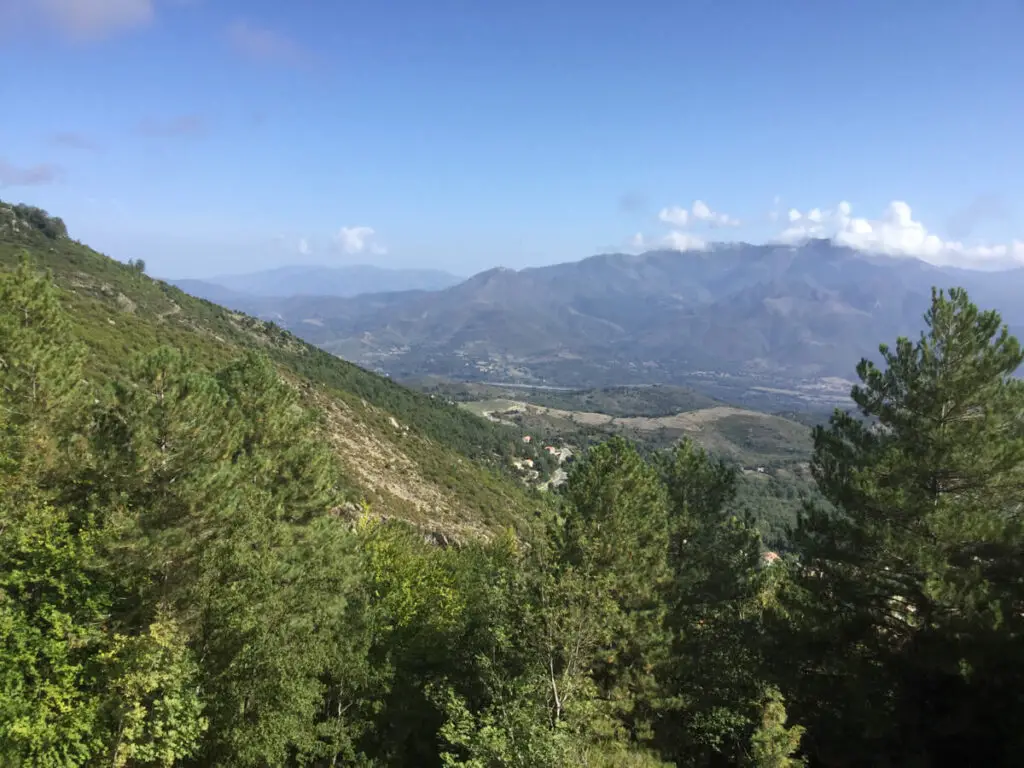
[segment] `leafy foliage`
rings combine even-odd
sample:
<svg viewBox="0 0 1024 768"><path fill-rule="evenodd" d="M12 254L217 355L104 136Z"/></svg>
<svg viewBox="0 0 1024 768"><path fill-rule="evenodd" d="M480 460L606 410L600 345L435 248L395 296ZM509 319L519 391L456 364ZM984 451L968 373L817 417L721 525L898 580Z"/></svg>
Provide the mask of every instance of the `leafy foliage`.
<svg viewBox="0 0 1024 768"><path fill-rule="evenodd" d="M68 233L65 223L58 217L51 216L45 211L37 207L23 204L8 204L0 199L0 216L8 220L3 224L13 230L23 226L49 240L55 240L68 237Z"/></svg>
<svg viewBox="0 0 1024 768"><path fill-rule="evenodd" d="M814 475L834 509L810 507L801 521L795 543L802 560L789 604L797 620L793 647L803 649L808 657L796 664L801 717L829 755L857 749L873 751L876 765L932 764L937 761L1007 764L1021 748L1011 724L1020 716L1019 644L1022 610L1018 583L1021 545L1021 482L1024 470L1024 383L1012 376L1024 359L1024 353L994 312L980 312L961 289L935 293L926 320L929 329L916 343L901 338L893 349L881 346L884 370L864 360L857 370L862 382L851 394L865 419L840 412L815 433Z"/></svg>

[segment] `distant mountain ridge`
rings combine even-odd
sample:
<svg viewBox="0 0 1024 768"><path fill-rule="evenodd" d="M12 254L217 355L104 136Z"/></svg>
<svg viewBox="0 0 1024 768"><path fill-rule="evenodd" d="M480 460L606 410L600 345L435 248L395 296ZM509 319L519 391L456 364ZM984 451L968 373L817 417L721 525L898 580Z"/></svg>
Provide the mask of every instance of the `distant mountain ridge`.
<svg viewBox="0 0 1024 768"><path fill-rule="evenodd" d="M426 269L391 269L371 265L319 266L296 265L243 274L225 275L200 280L186 279L171 281L174 285L198 297L219 303L235 303L254 298L305 296L321 296L352 297L360 294L414 290L440 290L460 282L462 278L440 270Z"/></svg>
<svg viewBox="0 0 1024 768"><path fill-rule="evenodd" d="M728 244L697 252L653 251L639 255L605 254L575 262L520 270L493 268L442 290L371 294L345 299L317 296L263 301L246 308L341 356L397 376L441 375L464 379L505 380L580 386L653 382L683 383L696 372L712 371L790 379L850 375L859 357L874 355L880 342L919 334L932 287L966 287L980 307L999 309L1011 327L1024 328L1024 268L996 273L942 268L918 260L866 254L819 239L799 246Z"/></svg>

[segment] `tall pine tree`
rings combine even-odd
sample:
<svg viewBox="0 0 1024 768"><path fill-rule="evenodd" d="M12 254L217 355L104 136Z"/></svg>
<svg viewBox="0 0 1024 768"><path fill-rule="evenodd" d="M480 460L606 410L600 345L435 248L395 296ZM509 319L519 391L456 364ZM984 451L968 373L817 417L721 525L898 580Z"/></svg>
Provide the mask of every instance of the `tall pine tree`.
<svg viewBox="0 0 1024 768"><path fill-rule="evenodd" d="M811 509L803 516L795 539L802 567L790 606L803 623L792 647L799 652L800 718L807 716L818 753L838 765L939 765L944 759L964 764L1008 764L1021 746L1012 726L1024 714L1019 696L1022 670L1020 580L1021 513L1024 472L1024 383L1013 376L1024 360L1024 353L994 311L979 311L962 289L935 293L925 318L928 329L916 343L901 337L893 349L881 346L883 368L862 360L852 396L861 414L837 412L828 426L816 429L813 471L821 490L836 510Z"/></svg>

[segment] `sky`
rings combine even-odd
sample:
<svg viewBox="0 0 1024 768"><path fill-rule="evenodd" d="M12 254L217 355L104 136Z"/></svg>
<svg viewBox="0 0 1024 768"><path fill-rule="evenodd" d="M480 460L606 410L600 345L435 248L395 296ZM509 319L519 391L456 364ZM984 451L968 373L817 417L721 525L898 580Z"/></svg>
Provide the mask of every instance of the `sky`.
<svg viewBox="0 0 1024 768"><path fill-rule="evenodd" d="M0 199L36 204L65 219L73 236L118 259L143 258L151 274L172 278L201 277L303 263L442 268L463 276L497 265L517 268L581 259L598 252L704 248L713 241L788 242L827 235L854 247L942 263L992 268L1024 263L1024 0L831 0L633 0L517 0L0 0Z"/></svg>

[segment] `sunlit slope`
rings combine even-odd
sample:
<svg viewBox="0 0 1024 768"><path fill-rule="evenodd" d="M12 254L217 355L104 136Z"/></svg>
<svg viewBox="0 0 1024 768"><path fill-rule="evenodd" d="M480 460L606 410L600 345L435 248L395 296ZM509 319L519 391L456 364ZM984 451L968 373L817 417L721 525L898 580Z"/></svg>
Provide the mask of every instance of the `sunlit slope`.
<svg viewBox="0 0 1024 768"><path fill-rule="evenodd" d="M508 525L526 526L545 501L503 474L503 456L514 454L520 441L516 430L491 423L442 400L412 391L315 348L278 327L191 296L65 236L59 219L47 218L41 212L0 202L0 268L9 269L26 254L36 266L49 270L66 293L64 304L73 317L77 333L90 349L89 371L98 379L114 377L136 356L164 343L179 348L201 366L215 366L254 348L263 351L278 364L283 375L302 391L306 400L324 415L328 434L358 494L377 514L403 518L450 537L486 535Z"/></svg>

